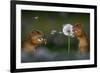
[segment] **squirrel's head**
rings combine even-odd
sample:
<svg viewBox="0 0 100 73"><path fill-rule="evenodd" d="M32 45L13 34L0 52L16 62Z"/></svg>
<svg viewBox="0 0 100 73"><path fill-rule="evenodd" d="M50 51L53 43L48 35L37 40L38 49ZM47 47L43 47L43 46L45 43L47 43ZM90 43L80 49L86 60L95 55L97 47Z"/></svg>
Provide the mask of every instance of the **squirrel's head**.
<svg viewBox="0 0 100 73"><path fill-rule="evenodd" d="M83 33L84 33L83 28L81 23L76 23L73 27L73 31L76 37L81 37Z"/></svg>
<svg viewBox="0 0 100 73"><path fill-rule="evenodd" d="M38 30L33 30L29 35L28 37L30 41L31 39L32 44L37 45L45 43L45 45L47 41L46 40L45 38L44 40L44 36L43 32L42 32Z"/></svg>

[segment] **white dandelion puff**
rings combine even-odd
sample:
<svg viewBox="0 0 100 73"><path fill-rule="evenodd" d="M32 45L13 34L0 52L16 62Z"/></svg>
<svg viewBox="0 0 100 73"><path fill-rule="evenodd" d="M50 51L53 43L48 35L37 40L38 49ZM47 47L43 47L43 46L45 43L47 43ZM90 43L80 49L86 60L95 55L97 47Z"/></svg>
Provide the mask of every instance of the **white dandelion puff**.
<svg viewBox="0 0 100 73"><path fill-rule="evenodd" d="M62 30L64 34L64 35L74 37L74 35L72 34L74 34L73 30L73 26L70 24L66 24L63 26L63 30Z"/></svg>

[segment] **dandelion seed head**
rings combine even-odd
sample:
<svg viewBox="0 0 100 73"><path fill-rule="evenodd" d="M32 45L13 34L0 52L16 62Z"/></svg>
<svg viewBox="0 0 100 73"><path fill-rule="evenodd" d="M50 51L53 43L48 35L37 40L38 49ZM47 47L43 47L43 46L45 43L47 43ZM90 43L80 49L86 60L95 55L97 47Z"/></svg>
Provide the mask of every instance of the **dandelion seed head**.
<svg viewBox="0 0 100 73"><path fill-rule="evenodd" d="M69 36L73 36L71 37L75 36L73 34L73 26L70 24L65 24L64 26L63 24L63 29L62 30L64 34L64 35Z"/></svg>

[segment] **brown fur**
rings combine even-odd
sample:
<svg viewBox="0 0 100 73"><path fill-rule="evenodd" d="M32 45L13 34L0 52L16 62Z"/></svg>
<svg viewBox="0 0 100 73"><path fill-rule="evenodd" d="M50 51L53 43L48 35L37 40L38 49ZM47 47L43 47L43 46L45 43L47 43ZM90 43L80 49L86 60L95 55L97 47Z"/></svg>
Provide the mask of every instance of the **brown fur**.
<svg viewBox="0 0 100 73"><path fill-rule="evenodd" d="M30 53L34 51L35 53L35 48L41 44L44 43L46 44L46 39L43 39L43 33L39 31L35 30L33 30L28 36L25 40L22 41L22 50L26 52Z"/></svg>
<svg viewBox="0 0 100 73"><path fill-rule="evenodd" d="M75 35L79 41L79 49L80 53L85 54L85 53L89 53L90 49L90 45L89 40L86 33L85 32L81 24L79 23L78 23L74 25L73 30Z"/></svg>

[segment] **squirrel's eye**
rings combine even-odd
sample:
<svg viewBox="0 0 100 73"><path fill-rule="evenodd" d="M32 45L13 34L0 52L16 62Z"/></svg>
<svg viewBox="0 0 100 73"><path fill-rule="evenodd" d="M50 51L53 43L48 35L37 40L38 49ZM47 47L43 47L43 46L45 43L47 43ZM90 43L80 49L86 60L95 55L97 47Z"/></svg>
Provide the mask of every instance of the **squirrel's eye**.
<svg viewBox="0 0 100 73"><path fill-rule="evenodd" d="M40 38L41 42L43 39L44 38Z"/></svg>
<svg viewBox="0 0 100 73"><path fill-rule="evenodd" d="M44 38L39 38L38 41L42 41L43 39Z"/></svg>

